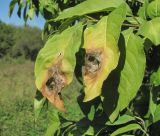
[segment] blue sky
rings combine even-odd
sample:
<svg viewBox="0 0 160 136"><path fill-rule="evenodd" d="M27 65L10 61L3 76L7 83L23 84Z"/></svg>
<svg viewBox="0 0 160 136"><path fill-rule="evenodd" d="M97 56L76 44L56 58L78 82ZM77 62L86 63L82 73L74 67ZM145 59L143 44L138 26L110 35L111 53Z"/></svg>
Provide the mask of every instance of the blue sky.
<svg viewBox="0 0 160 136"><path fill-rule="evenodd" d="M23 15L22 18L19 18L17 15L17 10L18 6L16 5L15 9L11 17L8 16L9 6L9 4L11 0L0 0L0 20L8 24L13 24L19 26L25 25L24 24ZM41 28L43 28L45 21L43 18L44 17L39 16L38 19L35 14L33 20L28 20L27 24L31 26L35 26Z"/></svg>

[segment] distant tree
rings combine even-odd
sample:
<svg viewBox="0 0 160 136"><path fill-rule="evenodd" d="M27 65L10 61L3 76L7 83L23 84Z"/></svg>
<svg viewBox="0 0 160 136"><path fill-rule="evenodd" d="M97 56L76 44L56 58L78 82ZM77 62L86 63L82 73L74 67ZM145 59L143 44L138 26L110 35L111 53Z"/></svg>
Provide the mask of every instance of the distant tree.
<svg viewBox="0 0 160 136"><path fill-rule="evenodd" d="M11 49L15 42L14 36L12 35L14 35L15 27L11 26L12 25L7 25L1 21L0 22L0 58L1 58L8 53L10 49Z"/></svg>
<svg viewBox="0 0 160 136"><path fill-rule="evenodd" d="M0 58L4 57L4 56L8 55L14 58L23 57L27 59L34 60L35 60L36 57L38 52L44 43L44 41L42 41L41 35L41 31L39 28L33 27L28 26L18 27L12 25L8 25L0 21Z"/></svg>

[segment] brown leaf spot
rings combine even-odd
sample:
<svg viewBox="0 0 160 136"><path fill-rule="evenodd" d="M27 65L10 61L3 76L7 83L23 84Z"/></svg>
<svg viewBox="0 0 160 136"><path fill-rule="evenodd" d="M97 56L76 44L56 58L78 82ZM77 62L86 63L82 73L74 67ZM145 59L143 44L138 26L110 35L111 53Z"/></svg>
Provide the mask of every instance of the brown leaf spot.
<svg viewBox="0 0 160 136"><path fill-rule="evenodd" d="M59 63L53 65L53 66L49 68L48 73L47 79L42 88L42 93L52 104L53 102L53 105L61 111L63 112L65 111L64 104L63 100L61 96L61 90L65 87L66 83L66 79L64 74L62 73L60 69L61 61L57 62Z"/></svg>
<svg viewBox="0 0 160 136"><path fill-rule="evenodd" d="M84 74L85 75L94 75L100 70L102 63L101 65L102 59L102 51L98 50L97 51L93 50L90 50L86 51L85 59Z"/></svg>

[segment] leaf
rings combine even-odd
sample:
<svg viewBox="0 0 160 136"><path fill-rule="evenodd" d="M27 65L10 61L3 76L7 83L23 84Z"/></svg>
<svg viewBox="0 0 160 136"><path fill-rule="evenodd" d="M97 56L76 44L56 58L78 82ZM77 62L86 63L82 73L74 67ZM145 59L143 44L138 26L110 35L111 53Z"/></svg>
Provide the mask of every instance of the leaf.
<svg viewBox="0 0 160 136"><path fill-rule="evenodd" d="M160 23L160 18L156 17L158 18L155 18L151 20L144 23L139 29L138 34L139 34L145 37L146 38L147 38L152 41L155 46L158 46L156 45L160 44L160 37L159 39L160 35L160 25L159 21Z"/></svg>
<svg viewBox="0 0 160 136"><path fill-rule="evenodd" d="M149 2L147 1L149 0L144 0L143 6L139 8L138 12L138 16L145 20L147 19L147 7Z"/></svg>
<svg viewBox="0 0 160 136"><path fill-rule="evenodd" d="M143 131L144 133L144 131L139 124L131 124L127 125L118 129L111 134L110 136L116 136L120 134L122 134L128 132L132 130L138 130L138 129Z"/></svg>
<svg viewBox="0 0 160 136"><path fill-rule="evenodd" d="M156 110L156 106L157 106L155 102L154 101L152 92L150 90L150 95L149 106L149 110L154 120L154 114Z"/></svg>
<svg viewBox="0 0 160 136"><path fill-rule="evenodd" d="M59 129L60 123L59 116L58 115L58 111L54 110L50 110L49 113L49 118L50 122L46 132L45 135L46 136L53 136L58 129Z"/></svg>
<svg viewBox="0 0 160 136"><path fill-rule="evenodd" d="M94 117L96 110L94 106L95 105L92 105L90 111L88 115L89 120L93 121L92 120L94 119Z"/></svg>
<svg viewBox="0 0 160 136"><path fill-rule="evenodd" d="M34 107L35 121L36 121L40 113L45 101L45 99L39 91L37 89L36 95L34 101Z"/></svg>
<svg viewBox="0 0 160 136"><path fill-rule="evenodd" d="M18 3L18 0L13 0L10 2L9 9L9 15L8 13L9 17L11 17L12 14L15 7L16 3Z"/></svg>
<svg viewBox="0 0 160 136"><path fill-rule="evenodd" d="M126 14L126 6L127 5L123 4L107 16L103 17L97 24L89 27L84 31L84 43L83 48L84 48L86 52L85 61L85 65L83 68L83 75L85 88L84 89L85 95L84 102L89 101L93 99L101 94L101 89L104 81L108 76L111 71L116 68L119 58L119 50L117 45L121 28L121 26L125 18Z"/></svg>
<svg viewBox="0 0 160 136"><path fill-rule="evenodd" d="M28 17L31 19L33 19L34 15L34 7L33 7L29 9L28 13Z"/></svg>
<svg viewBox="0 0 160 136"><path fill-rule="evenodd" d="M151 83L155 86L159 86L160 84L160 66L158 70L156 71L158 72L153 72L150 78Z"/></svg>
<svg viewBox="0 0 160 136"><path fill-rule="evenodd" d="M126 19L129 23L134 24L143 24L144 22L144 20L142 18L138 17L127 17Z"/></svg>
<svg viewBox="0 0 160 136"><path fill-rule="evenodd" d="M73 7L67 9L62 12L55 20L55 21L59 20L73 17L77 16L81 16L87 14L98 12L109 10L110 10L119 6L123 3L124 3L124 0L87 0Z"/></svg>
<svg viewBox="0 0 160 136"><path fill-rule="evenodd" d="M67 29L60 34L55 35L48 40L44 47L45 48L42 48L37 57L35 65L35 69L36 85L38 89L42 92L43 96L47 97L47 99L59 109L59 110L64 111L64 106L63 101L60 95L59 94L63 88L70 84L72 82L73 78L74 71L76 63L76 59L75 55L78 51L81 44L81 39L83 26L80 24L74 26Z"/></svg>
<svg viewBox="0 0 160 136"><path fill-rule="evenodd" d="M121 111L125 108L127 107L130 102L136 95L142 83L143 77L144 77L145 67L146 62L145 55L143 47L143 40L139 37L135 35L132 33L132 29L129 29L123 32L123 33L125 40L125 59L123 68L121 72L120 73L120 77L118 87L117 86L119 96L118 97L118 101L114 111L109 117L112 123L115 120L119 113ZM115 86L116 82L114 80L115 84L112 84L112 86ZM114 91L112 90L106 90L109 91ZM105 105L105 100L104 103Z"/></svg>
<svg viewBox="0 0 160 136"><path fill-rule="evenodd" d="M94 128L91 126L89 126L88 130L81 136L94 136Z"/></svg>
<svg viewBox="0 0 160 136"><path fill-rule="evenodd" d="M149 4L147 8L147 13L150 18L160 17L160 0L155 0L150 3Z"/></svg>
<svg viewBox="0 0 160 136"><path fill-rule="evenodd" d="M159 103L156 107L156 109L154 115L153 121L154 123L158 121L160 121L160 105Z"/></svg>
<svg viewBox="0 0 160 136"><path fill-rule="evenodd" d="M114 123L108 122L106 122L106 125L119 125L124 124L131 121L135 120L135 118L131 116L125 114L125 115L120 116Z"/></svg>

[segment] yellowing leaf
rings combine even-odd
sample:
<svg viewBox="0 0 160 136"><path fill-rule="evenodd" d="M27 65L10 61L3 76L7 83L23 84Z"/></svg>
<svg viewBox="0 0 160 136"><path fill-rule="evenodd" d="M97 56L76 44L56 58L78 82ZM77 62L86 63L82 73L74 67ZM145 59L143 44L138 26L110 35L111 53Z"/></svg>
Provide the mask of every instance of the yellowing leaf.
<svg viewBox="0 0 160 136"><path fill-rule="evenodd" d="M66 86L70 84L73 79L74 67L75 69L76 61L75 55L77 51L78 51L81 44L82 26L83 25L79 24L67 29L60 34L55 35L51 38L48 41L45 46L41 50L38 55L35 66L35 70L36 84L37 87L48 100L56 106L59 110L64 111L64 106L63 101L60 95L59 95L62 89Z"/></svg>
<svg viewBox="0 0 160 136"><path fill-rule="evenodd" d="M126 5L122 4L108 16L104 17L95 25L91 26L87 28L86 29L84 33L84 43L83 47L86 50L85 65L83 68L83 73L85 88L84 87L85 95L84 101L89 101L100 95L103 82L108 76L113 69L115 69L118 63L120 53L117 45L119 37L121 26L125 18L126 14Z"/></svg>

